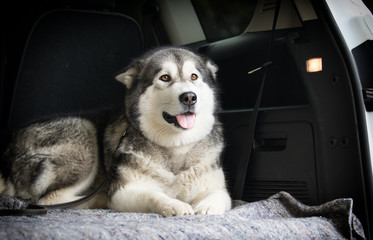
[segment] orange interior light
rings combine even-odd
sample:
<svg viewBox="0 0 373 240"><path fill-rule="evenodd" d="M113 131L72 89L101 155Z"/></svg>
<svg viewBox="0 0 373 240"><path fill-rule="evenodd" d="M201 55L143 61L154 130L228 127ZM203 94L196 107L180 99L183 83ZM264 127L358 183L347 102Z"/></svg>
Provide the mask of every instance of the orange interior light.
<svg viewBox="0 0 373 240"><path fill-rule="evenodd" d="M311 58L306 61L306 68L307 72L317 72L322 71L322 58Z"/></svg>

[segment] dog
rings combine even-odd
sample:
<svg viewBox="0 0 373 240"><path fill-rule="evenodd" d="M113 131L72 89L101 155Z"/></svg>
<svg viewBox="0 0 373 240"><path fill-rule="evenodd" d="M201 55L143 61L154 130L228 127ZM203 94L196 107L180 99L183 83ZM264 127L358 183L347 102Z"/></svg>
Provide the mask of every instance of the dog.
<svg viewBox="0 0 373 240"><path fill-rule="evenodd" d="M124 84L126 88L123 110L113 113L104 130L102 144L96 126L91 119L71 116L33 124L17 132L4 155L6 169L2 171L2 180L0 180L0 190L4 194L32 200L32 202L45 205L66 202L78 199L81 194L95 188L102 179L107 179L108 184L94 200L90 200L90 206L107 207L114 210L128 212L156 213L167 217L197 214L222 214L231 208L231 199L227 190L220 158L224 145L222 126L217 117L218 104L216 75L218 68L210 59L184 48L174 47L162 47L148 52L131 62L128 67L114 78ZM103 146L103 160L100 162L100 150L99 146Z"/></svg>

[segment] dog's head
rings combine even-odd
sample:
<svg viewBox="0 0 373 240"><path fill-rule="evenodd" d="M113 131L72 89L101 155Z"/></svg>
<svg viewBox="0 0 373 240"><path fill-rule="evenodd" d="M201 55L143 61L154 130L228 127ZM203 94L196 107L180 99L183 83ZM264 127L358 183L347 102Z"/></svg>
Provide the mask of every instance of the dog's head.
<svg viewBox="0 0 373 240"><path fill-rule="evenodd" d="M150 140L164 147L170 147L186 145L200 140L210 133L215 122L216 103L214 90L215 86L217 67L213 62L190 51L182 48L168 47L170 48L161 48L146 54L132 62L124 72L115 77L116 79L124 84L127 88L125 104L127 116L132 125L137 128Z"/></svg>

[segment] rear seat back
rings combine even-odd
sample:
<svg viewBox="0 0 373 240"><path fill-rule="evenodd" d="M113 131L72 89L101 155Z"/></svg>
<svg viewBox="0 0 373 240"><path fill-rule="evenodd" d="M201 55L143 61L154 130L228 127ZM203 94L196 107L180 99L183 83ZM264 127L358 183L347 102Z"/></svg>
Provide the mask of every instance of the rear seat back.
<svg viewBox="0 0 373 240"><path fill-rule="evenodd" d="M115 72L119 71L128 64L131 60L142 52L143 42L141 30L137 23L129 17L118 14L89 11L65 10L54 10L42 16L37 22L33 28L28 39L18 74L8 121L9 129L14 130L34 122L50 118L59 115L72 115L119 107L123 104L124 87L114 80Z"/></svg>

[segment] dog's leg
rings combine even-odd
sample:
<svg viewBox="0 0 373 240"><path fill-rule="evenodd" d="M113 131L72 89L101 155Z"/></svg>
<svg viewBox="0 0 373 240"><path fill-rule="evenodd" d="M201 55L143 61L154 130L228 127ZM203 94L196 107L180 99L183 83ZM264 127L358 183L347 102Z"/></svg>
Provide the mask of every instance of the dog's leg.
<svg viewBox="0 0 373 240"><path fill-rule="evenodd" d="M79 186L76 187L72 187L61 189L56 190L49 193L40 199L38 200L38 204L43 205L48 205L64 203L76 200L80 198L81 198L81 196L79 197L75 195L79 192L80 188Z"/></svg>
<svg viewBox="0 0 373 240"><path fill-rule="evenodd" d="M28 162L27 169L19 169L19 171L14 171L12 177L13 182L7 184L10 186L5 193L12 196L16 196L27 199L30 198L32 202L45 205L52 204L61 203L78 199L74 196L80 193L90 185L95 177L96 167L92 167L92 172L84 178L79 178L78 173L73 176L67 172L64 177L61 177L62 174L60 170L63 167L56 166L55 162L61 162L63 158L72 157L70 156L65 156L40 154L36 154L31 156L27 155L17 159L18 162ZM77 183L73 184L75 180Z"/></svg>
<svg viewBox="0 0 373 240"><path fill-rule="evenodd" d="M96 130L93 124L87 120L76 118L63 118L58 120L32 125L19 131L7 151L6 157L11 164L9 165L10 177L7 179L8 185L12 187L5 191L11 195L32 200L32 202L46 205L66 202L78 199L80 194L85 190L88 189L95 179L98 168L98 146L96 136Z"/></svg>
<svg viewBox="0 0 373 240"><path fill-rule="evenodd" d="M77 186L73 187L61 189L54 191L41 198L37 203L40 205L49 205L65 203L77 200L85 197L83 196L78 196L81 187ZM102 192L96 194L93 198L80 204L69 208L76 209L86 209L99 208L104 209L102 208L107 208L107 198L106 193Z"/></svg>
<svg viewBox="0 0 373 240"><path fill-rule="evenodd" d="M117 211L136 212L155 213L160 214L167 217L174 216L190 215L194 214L193 208L189 204L168 196L164 193L156 188L143 187L144 185L140 186L136 184L130 184L117 190L112 196L109 202L108 207Z"/></svg>
<svg viewBox="0 0 373 240"><path fill-rule="evenodd" d="M226 189L225 182L224 174L221 168L215 169L211 169L210 167L196 166L186 171L178 176L177 184L183 183L186 188L180 194L181 199L185 199L185 201L190 202L193 207L196 214L222 214L231 208L231 200L229 195ZM194 193L192 199L187 198L192 193Z"/></svg>

